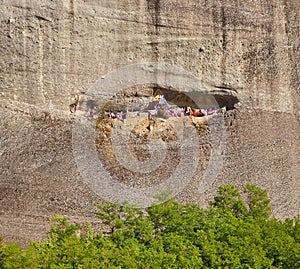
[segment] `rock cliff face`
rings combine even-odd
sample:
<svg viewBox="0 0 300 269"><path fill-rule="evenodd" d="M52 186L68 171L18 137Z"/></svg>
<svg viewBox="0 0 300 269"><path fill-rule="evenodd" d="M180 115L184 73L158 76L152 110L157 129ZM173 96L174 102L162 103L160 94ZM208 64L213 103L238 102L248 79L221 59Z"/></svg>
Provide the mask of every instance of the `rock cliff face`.
<svg viewBox="0 0 300 269"><path fill-rule="evenodd" d="M209 85L211 91L234 92L240 102L238 108L227 112L225 116L226 136L226 146L223 169L210 189L201 194L194 190L193 182L178 195L178 199L193 201L205 206L214 193L216 186L231 183L241 186L247 183L257 184L269 191L275 216L281 218L293 216L300 213L299 146L300 127L299 122L299 42L300 2L296 0L249 0L245 1L231 0L218 1L210 0L191 0L187 1L173 0L73 0L67 1L51 0L0 0L0 24L0 108L1 112L0 125L1 133L0 162L0 233L7 239L27 243L29 238L39 239L47 227L47 216L59 211L74 220L83 221L93 216L94 209L93 204L101 200L82 180L75 163L72 148L72 118L69 112L69 106L74 95L84 95L94 83L107 73L130 64L149 62L162 62L181 67ZM104 89L103 94L111 94Z"/></svg>

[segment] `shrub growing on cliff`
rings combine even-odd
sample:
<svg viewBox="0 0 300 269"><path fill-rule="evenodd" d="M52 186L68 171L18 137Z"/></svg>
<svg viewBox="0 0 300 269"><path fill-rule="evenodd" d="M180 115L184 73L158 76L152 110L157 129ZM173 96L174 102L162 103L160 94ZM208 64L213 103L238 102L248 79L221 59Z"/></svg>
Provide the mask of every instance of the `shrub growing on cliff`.
<svg viewBox="0 0 300 269"><path fill-rule="evenodd" d="M270 218L269 200L266 192L254 186L247 185L245 189L245 200L234 186L230 185L221 188L209 209L201 209L195 205L188 204L184 205L172 200L146 209L142 211L127 204L114 204L108 203L97 206L98 210L97 216L102 220L104 230L100 233L95 233L88 224L85 228L85 233L79 236L77 231L83 227L68 223L67 219L57 215L52 218L52 227L47 239L40 243L32 242L25 250L13 244L0 245L0 262L1 268L300 268L300 218L282 221Z"/></svg>

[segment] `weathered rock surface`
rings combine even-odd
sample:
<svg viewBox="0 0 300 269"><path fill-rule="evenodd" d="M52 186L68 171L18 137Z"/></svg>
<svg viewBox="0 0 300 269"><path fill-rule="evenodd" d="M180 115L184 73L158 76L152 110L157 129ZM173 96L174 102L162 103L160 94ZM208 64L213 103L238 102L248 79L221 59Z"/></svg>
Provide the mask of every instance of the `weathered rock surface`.
<svg viewBox="0 0 300 269"><path fill-rule="evenodd" d="M77 169L72 150L72 118L69 112L69 106L74 95L83 95L96 81L109 72L133 63L152 62L165 62L181 67L207 83L213 91L234 91L240 102L238 109L227 112L225 120L226 126L226 146L223 169L211 189L202 195L196 191L204 168L199 166L198 177L177 198L196 202L204 206L214 193L215 186L231 182L240 186L246 183L254 183L268 190L271 198L275 216L281 218L293 216L300 213L299 147L299 106L300 102L299 93L299 19L300 2L296 0L251 0L243 1L227 0L223 1L203 0L199 1L159 0L88 0L52 1L0 0L0 24L0 112L0 144L0 233L8 240L12 239L27 244L30 238L39 239L48 227L46 217L58 212L82 222L93 215L93 204L102 200L84 184Z"/></svg>

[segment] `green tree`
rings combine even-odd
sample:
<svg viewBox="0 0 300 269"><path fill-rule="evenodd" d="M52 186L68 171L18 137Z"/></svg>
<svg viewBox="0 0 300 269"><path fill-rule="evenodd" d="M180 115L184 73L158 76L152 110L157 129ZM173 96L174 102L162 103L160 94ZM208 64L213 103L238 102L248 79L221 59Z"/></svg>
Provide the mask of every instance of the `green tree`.
<svg viewBox="0 0 300 269"><path fill-rule="evenodd" d="M233 185L228 185L223 187L223 186L219 187L218 191L218 195L214 198L214 201L213 206L221 210L223 213L228 214L233 214L237 217L242 217L246 216L247 212L247 210L246 205L241 196L238 189Z"/></svg>
<svg viewBox="0 0 300 269"><path fill-rule="evenodd" d="M143 210L134 207L126 203L106 203L97 206L97 215L103 225L101 233L95 233L88 222L84 227L77 224L72 224L59 214L51 218L52 225L46 239L41 242L32 242L28 247L23 248L13 243L2 244L0 240L0 268L150 268L268 268L284 268L293 269L300 268L300 217L283 221L270 218L271 214L270 202L265 191L255 186L247 185L242 196L238 189L232 185L220 187L212 205L206 209L202 209L195 205L189 204L184 205L174 200L169 200L164 203L158 204Z"/></svg>
<svg viewBox="0 0 300 269"><path fill-rule="evenodd" d="M272 212L270 205L270 201L268 197L267 192L266 190L263 190L254 185L248 185L250 184L246 185L246 191L248 198L249 211L249 215L257 217L261 217L266 218L270 217L270 216Z"/></svg>

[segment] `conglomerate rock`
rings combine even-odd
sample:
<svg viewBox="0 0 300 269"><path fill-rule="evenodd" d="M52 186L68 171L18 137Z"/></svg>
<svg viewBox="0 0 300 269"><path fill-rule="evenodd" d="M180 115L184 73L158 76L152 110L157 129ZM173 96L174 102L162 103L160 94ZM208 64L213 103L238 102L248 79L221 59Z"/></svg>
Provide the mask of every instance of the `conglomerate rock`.
<svg viewBox="0 0 300 269"><path fill-rule="evenodd" d="M73 0L67 1L51 0L0 0L0 19L0 112L0 144L0 233L7 241L12 239L25 244L31 239L40 239L48 228L47 217L59 211L73 220L83 222L90 218L97 225L97 220L93 219L94 203L102 200L83 181L74 160L72 144L72 116L68 110L75 96L83 96L100 78L117 69L132 64L150 62L162 62L181 67L209 85L211 91L221 96L233 93L240 102L235 109L226 112L224 118L226 134L226 149L220 153L223 157L223 168L213 184L203 194L197 191L208 162L211 145L208 138L218 142L218 137L208 131L200 144L199 149L203 164L198 166L195 179L176 197L183 201L190 201L205 206L214 194L216 186L229 183L241 186L247 183L255 184L268 190L276 218L290 217L300 213L299 148L299 61L299 18L300 2L296 0L247 0L243 1L183 0ZM100 92L103 97L111 95L108 88ZM168 174L172 173L172 167L166 164Z"/></svg>

